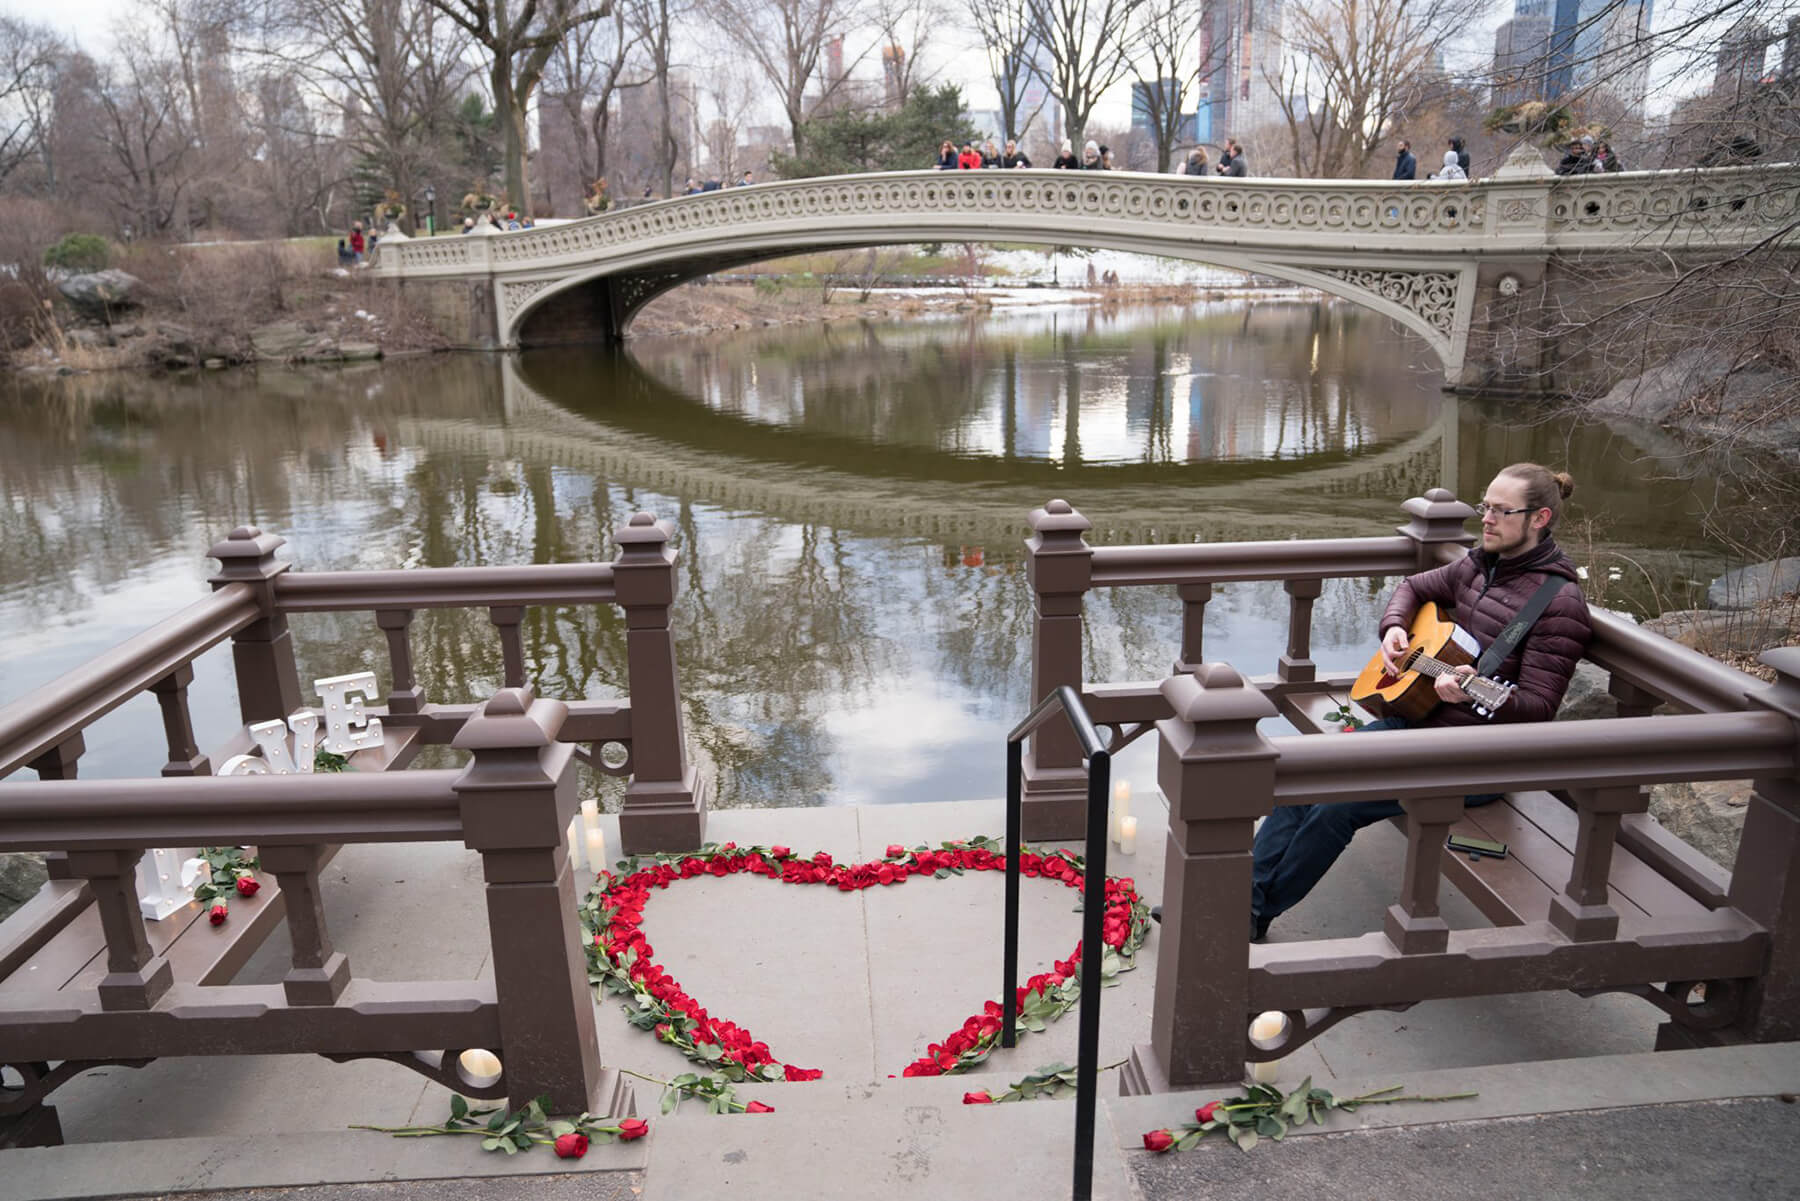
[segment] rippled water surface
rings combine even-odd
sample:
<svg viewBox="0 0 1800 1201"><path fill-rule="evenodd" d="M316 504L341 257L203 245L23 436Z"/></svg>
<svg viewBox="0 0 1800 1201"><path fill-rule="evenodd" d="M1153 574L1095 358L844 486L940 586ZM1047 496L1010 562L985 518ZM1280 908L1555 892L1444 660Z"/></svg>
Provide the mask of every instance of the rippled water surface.
<svg viewBox="0 0 1800 1201"><path fill-rule="evenodd" d="M1386 534L1404 498L1443 484L1472 499L1499 466L1527 457L1570 467L1582 484L1562 537L1611 604L1674 607L1721 562L1703 520L1731 495L1655 434L1533 418L1502 403L1445 397L1431 353L1385 320L1340 303L1261 302L1113 313L1067 309L636 342L628 350L441 357L320 371L233 371L161 378L79 377L0 391L0 702L14 700L205 593L211 543L244 521L283 535L296 570L568 561L612 557L611 532L640 508L673 522L679 551L678 653L693 748L726 807L996 796L1003 782L1002 737L1026 704L1031 607L1019 555L1026 511L1064 495L1094 522L1096 543ZM613 611L528 610L528 673L546 694L608 696L624 691L623 627ZM1177 648L1179 605L1169 588L1092 594L1086 656L1090 680L1162 675ZM421 679L434 700L479 699L498 685L501 656L485 612L425 612L412 628ZM1274 585L1222 587L1208 611L1208 654L1267 671L1285 647L1285 599ZM368 667L386 680L385 646L369 614L295 618L302 680ZM1384 582L1330 582L1315 617L1314 659L1347 669L1369 655ZM163 759L156 704L145 695L93 728L83 775L153 772ZM196 722L205 743L236 725L228 651L214 650L197 664ZM1125 764L1148 784L1149 756Z"/></svg>

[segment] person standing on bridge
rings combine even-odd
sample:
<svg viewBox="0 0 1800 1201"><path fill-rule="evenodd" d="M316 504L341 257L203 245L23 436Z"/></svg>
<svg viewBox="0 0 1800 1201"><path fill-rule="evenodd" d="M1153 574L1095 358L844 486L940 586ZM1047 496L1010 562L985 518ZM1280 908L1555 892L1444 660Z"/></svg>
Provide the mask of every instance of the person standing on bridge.
<svg viewBox="0 0 1800 1201"><path fill-rule="evenodd" d="M1393 179L1397 181L1416 181L1417 159L1411 150L1409 141L1402 139L1398 144L1397 156Z"/></svg>
<svg viewBox="0 0 1800 1201"><path fill-rule="evenodd" d="M1025 153L1020 150L1015 140L1008 140L1005 145L1005 149L1001 159L1001 167L1007 169L1032 167L1031 161Z"/></svg>
<svg viewBox="0 0 1800 1201"><path fill-rule="evenodd" d="M1104 170L1105 166L1101 154L1100 148L1097 142L1091 139L1084 143L1081 165L1082 170Z"/></svg>
<svg viewBox="0 0 1800 1201"><path fill-rule="evenodd" d="M1456 153L1459 167L1463 173L1463 178L1467 179L1471 178L1472 158L1467 151L1464 138L1459 135L1452 135L1449 140L1448 145L1450 150Z"/></svg>
<svg viewBox="0 0 1800 1201"><path fill-rule="evenodd" d="M1078 169L1081 165L1080 160L1074 153L1071 141L1065 138L1060 145L1059 152L1052 164L1053 169Z"/></svg>
<svg viewBox="0 0 1800 1201"><path fill-rule="evenodd" d="M1195 147L1189 153L1184 163L1177 173L1189 176L1206 176L1211 174L1207 152L1203 147Z"/></svg>
<svg viewBox="0 0 1800 1201"><path fill-rule="evenodd" d="M958 166L958 154L955 146L950 140L944 140L941 145L936 167L940 170L955 170Z"/></svg>
<svg viewBox="0 0 1800 1201"><path fill-rule="evenodd" d="M1233 178L1245 178L1249 176L1247 154L1241 142L1234 138L1228 140L1227 147L1229 154L1229 161L1222 155L1220 171L1222 175Z"/></svg>
<svg viewBox="0 0 1800 1201"><path fill-rule="evenodd" d="M980 169L982 165L981 154L975 150L972 143L964 143L958 158L958 169L973 170Z"/></svg>
<svg viewBox="0 0 1800 1201"><path fill-rule="evenodd" d="M1475 671L1469 666L1435 679L1438 707L1414 726L1433 728L1552 720L1593 632L1575 566L1551 537L1556 518L1575 485L1570 476L1534 463L1518 463L1500 470L1475 508L1481 520L1480 547L1453 563L1406 578L1395 591L1379 623L1383 668L1398 677L1409 643L1412 620L1425 602L1454 607L1458 624L1485 648L1493 644L1550 580L1560 580L1539 617L1513 645L1493 674L1518 684L1511 698L1489 718L1477 713L1460 683ZM1262 822L1254 838L1251 940L1261 940L1272 920L1300 902L1323 877L1360 828L1404 812L1397 800L1281 806ZM1407 727L1401 718L1385 718L1360 728L1367 731ZM1464 798L1469 806L1489 803L1499 798L1497 794Z"/></svg>
<svg viewBox="0 0 1800 1201"><path fill-rule="evenodd" d="M1457 153L1454 149L1445 151L1442 166L1438 171L1432 174L1429 178L1437 181L1466 181L1468 177L1460 164Z"/></svg>

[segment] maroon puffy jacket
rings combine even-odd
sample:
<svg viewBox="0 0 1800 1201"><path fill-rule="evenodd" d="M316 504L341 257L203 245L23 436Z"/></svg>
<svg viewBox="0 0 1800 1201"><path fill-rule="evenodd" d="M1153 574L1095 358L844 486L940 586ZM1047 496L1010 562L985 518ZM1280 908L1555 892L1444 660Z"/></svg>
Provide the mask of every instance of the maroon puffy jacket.
<svg viewBox="0 0 1800 1201"><path fill-rule="evenodd" d="M1478 548L1454 563L1406 578L1396 590L1379 625L1382 636L1392 627L1408 628L1419 607L1427 601L1454 608L1454 620L1486 649L1525 604L1548 574L1578 580L1574 565L1548 536L1533 549L1513 558L1501 558ZM1517 683L1518 689L1491 720L1498 722L1542 721L1553 718L1592 634L1587 606L1577 583L1562 587L1520 645L1499 668L1498 678ZM1467 705L1440 705L1421 725L1444 726L1479 724L1487 720Z"/></svg>

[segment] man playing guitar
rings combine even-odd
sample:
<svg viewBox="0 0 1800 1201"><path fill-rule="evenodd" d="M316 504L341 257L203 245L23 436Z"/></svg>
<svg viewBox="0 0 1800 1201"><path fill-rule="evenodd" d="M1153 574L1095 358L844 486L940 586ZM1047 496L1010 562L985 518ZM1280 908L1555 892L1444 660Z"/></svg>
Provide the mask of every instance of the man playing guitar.
<svg viewBox="0 0 1800 1201"><path fill-rule="evenodd" d="M1475 712L1459 681L1475 672L1469 665L1435 679L1439 706L1414 726L1433 727L1550 720L1554 716L1592 633L1574 565L1550 536L1563 500L1574 491L1572 478L1533 463L1505 467L1488 486L1476 509L1481 521L1481 547L1453 563L1406 578L1397 588L1381 620L1381 654L1388 673L1399 676L1415 611L1426 602L1455 607L1457 623L1485 649L1495 640L1550 576L1567 579L1495 674L1518 685L1506 704L1487 718ZM1403 812L1397 800L1278 807L1259 827L1254 844L1251 939L1260 941L1272 920L1301 901L1323 876L1359 829ZM1393 729L1410 724L1391 716L1364 726L1364 730ZM1497 795L1466 798L1468 804L1490 803Z"/></svg>

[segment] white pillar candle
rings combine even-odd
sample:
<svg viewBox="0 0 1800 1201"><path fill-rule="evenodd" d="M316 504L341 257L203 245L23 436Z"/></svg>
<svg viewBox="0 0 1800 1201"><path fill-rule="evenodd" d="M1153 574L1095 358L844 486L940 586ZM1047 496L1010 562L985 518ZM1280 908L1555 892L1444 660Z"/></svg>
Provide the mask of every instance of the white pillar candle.
<svg viewBox="0 0 1800 1201"><path fill-rule="evenodd" d="M482 1048L472 1048L460 1054L459 1063L463 1074L472 1087L487 1087L498 1081L502 1071L501 1061L492 1052Z"/></svg>
<svg viewBox="0 0 1800 1201"><path fill-rule="evenodd" d="M586 857L589 870L597 873L607 869L607 863L604 830L598 827L588 829L586 836Z"/></svg>
<svg viewBox="0 0 1800 1201"><path fill-rule="evenodd" d="M1134 854L1138 820L1135 816L1126 816L1119 819L1120 830L1119 847L1122 854L1129 855Z"/></svg>
<svg viewBox="0 0 1800 1201"><path fill-rule="evenodd" d="M580 820L584 838L588 834L600 829L598 800L592 799L580 801Z"/></svg>
<svg viewBox="0 0 1800 1201"><path fill-rule="evenodd" d="M570 865L573 870L580 871L583 865L581 850L581 843L577 833L581 823L579 818L572 818L566 830L566 840Z"/></svg>
<svg viewBox="0 0 1800 1201"><path fill-rule="evenodd" d="M1278 1011L1265 1011L1252 1021L1250 1032L1252 1042L1264 1049L1272 1045L1282 1036L1287 1024L1286 1016ZM1265 1061L1251 1064L1251 1079L1257 1083L1272 1083L1278 1078L1278 1061Z"/></svg>
<svg viewBox="0 0 1800 1201"><path fill-rule="evenodd" d="M1121 780L1115 785L1114 796L1115 806L1121 817L1130 816L1130 806L1131 790L1129 782Z"/></svg>

